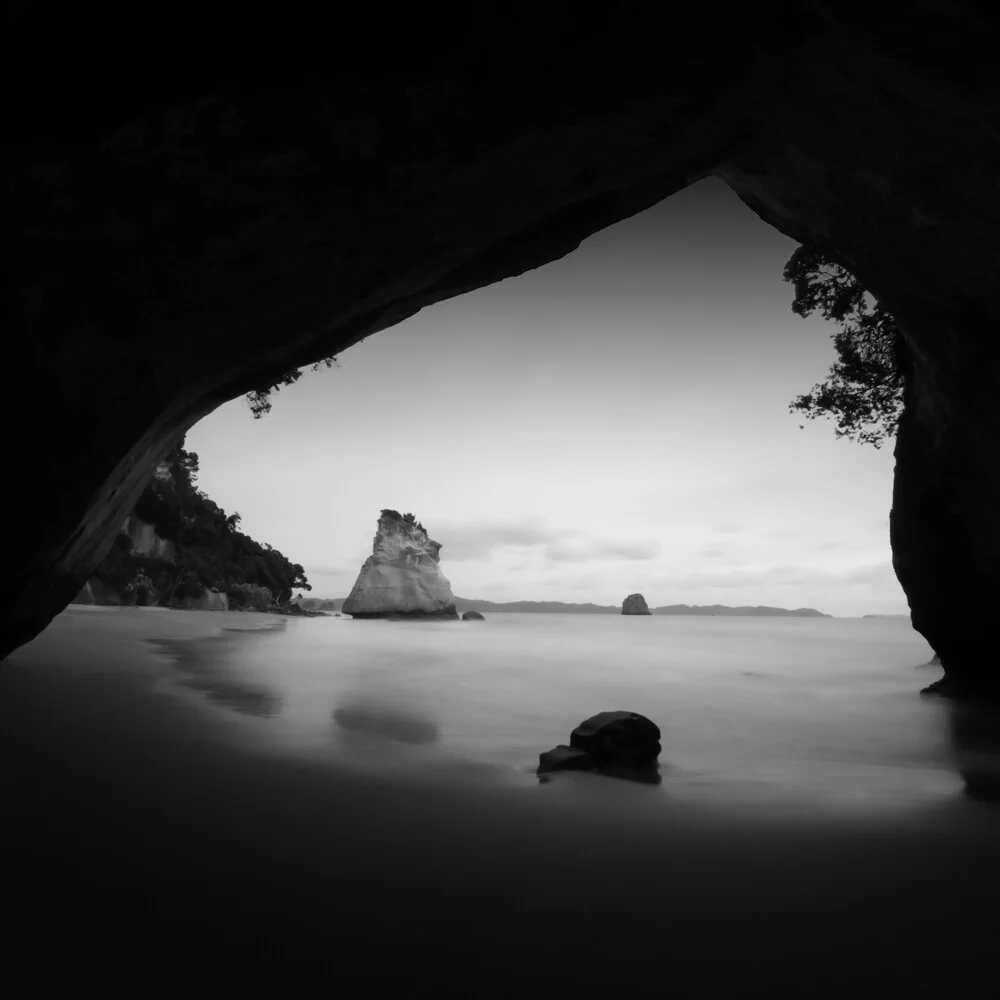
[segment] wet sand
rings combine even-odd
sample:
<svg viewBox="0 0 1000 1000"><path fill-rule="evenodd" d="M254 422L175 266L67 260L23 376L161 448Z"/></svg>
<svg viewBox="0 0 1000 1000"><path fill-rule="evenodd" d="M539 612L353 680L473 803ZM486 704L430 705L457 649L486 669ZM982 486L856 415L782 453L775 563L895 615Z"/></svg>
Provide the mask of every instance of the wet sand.
<svg viewBox="0 0 1000 1000"><path fill-rule="evenodd" d="M405 996L558 996L611 987L673 996L886 997L942 996L991 997L1000 994L995 954L1000 876L1000 806L960 793L922 809L815 813L730 802L683 806L657 789L584 774L543 785L508 780L487 766L456 767L450 780L423 780L402 770L361 773L334 758L295 757L258 740L239 713L207 712L169 690L173 668L147 639L178 640L220 628L275 624L267 617L133 610L72 611L0 667L0 734L5 814L2 829L6 909L15 919L6 934L2 974L22 997L46 991L102 995L229 995L266 989L292 996L318 986ZM971 736L980 789L991 787L996 745L994 721L962 714L953 732Z"/></svg>

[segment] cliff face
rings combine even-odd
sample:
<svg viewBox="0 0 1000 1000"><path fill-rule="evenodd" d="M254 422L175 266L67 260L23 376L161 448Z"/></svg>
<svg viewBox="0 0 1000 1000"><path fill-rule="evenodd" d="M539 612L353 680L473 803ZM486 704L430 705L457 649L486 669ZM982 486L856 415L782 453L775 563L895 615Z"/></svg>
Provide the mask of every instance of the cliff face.
<svg viewBox="0 0 1000 1000"><path fill-rule="evenodd" d="M172 563L177 562L177 552L174 543L159 536L154 525L148 524L134 515L130 515L125 521L121 529L121 533L127 535L133 544L133 552L137 555L151 556Z"/></svg>
<svg viewBox="0 0 1000 1000"><path fill-rule="evenodd" d="M376 8L345 11L335 40L319 29L314 11L290 0L258 18L246 11L235 47L231 18L199 10L196 19L94 12L83 35L76 18L24 3L5 25L11 74L34 82L18 94L5 121L0 179L19 196L9 201L2 234L15 371L0 400L9 468L20 470L20 531L6 541L0 592L0 657L33 637L74 597L97 566L173 440L218 405L412 316L426 306L557 259L597 232L714 173L763 219L795 240L819 244L877 296L903 330L914 371L899 432L891 535L896 571L909 599L913 623L940 653L944 670L977 682L998 677L989 626L969 621L965 592L987 607L1000 604L1000 410L995 401L1000 368L1000 224L997 13L987 4L917 0L906 6L774 2L720 14L712 4L676 9L626 4L594 15L573 11L571 45L564 10L517 15L482 4L442 26L422 7L387 18ZM56 442L59 453L40 463L39 442ZM378 39L378 61L354 39Z"/></svg>
<svg viewBox="0 0 1000 1000"><path fill-rule="evenodd" d="M365 562L350 594L343 604L342 612L357 618L378 618L400 615L410 617L458 618L449 581L442 574L439 565L440 543L430 539L423 527L402 518L395 511L383 510L379 519L371 556Z"/></svg>

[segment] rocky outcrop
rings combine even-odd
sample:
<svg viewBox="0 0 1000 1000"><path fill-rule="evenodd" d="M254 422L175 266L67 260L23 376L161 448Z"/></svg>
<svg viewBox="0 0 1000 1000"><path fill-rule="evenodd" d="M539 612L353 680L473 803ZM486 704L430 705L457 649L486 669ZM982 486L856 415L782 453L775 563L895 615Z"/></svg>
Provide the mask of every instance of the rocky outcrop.
<svg viewBox="0 0 1000 1000"><path fill-rule="evenodd" d="M353 587L341 610L355 618L458 618L449 581L441 573L439 562L440 543L431 540L423 527L392 510L386 509L381 512L373 545L373 553L365 562Z"/></svg>
<svg viewBox="0 0 1000 1000"><path fill-rule="evenodd" d="M464 621L472 620L481 621L485 621L484 617L481 613L474 611L468 611L463 613L461 617Z"/></svg>
<svg viewBox="0 0 1000 1000"><path fill-rule="evenodd" d="M229 611L229 601L226 593L204 587L201 594L176 597L171 600L171 606L181 609L213 611Z"/></svg>
<svg viewBox="0 0 1000 1000"><path fill-rule="evenodd" d="M621 613L623 615L651 615L650 611L643 595L639 593L635 593L627 596L623 602Z"/></svg>
<svg viewBox="0 0 1000 1000"><path fill-rule="evenodd" d="M1000 313L1000 147L995 5L917 0L909 5L764 4L720 15L713 5L622 7L574 16L572 44L566 44L565 12L499 15L493 4L477 5L445 32L421 7L386 18L374 7L343 11L334 40L294 1L241 17L236 47L230 17L199 10L197 20L94 11L83 36L73 16L22 3L3 23L11 76L30 80L6 115L0 176L10 191L2 234L9 338L18 348L1 402L7 467L19 472L19 531L6 538L0 594L0 657L38 633L90 578L158 463L183 431L224 402L399 322L436 302L558 259L587 237L712 174L721 178L767 223L847 266L899 321L913 367L897 444L891 536L896 570L908 598L914 625L941 655L943 669L974 685L998 673L990 627L969 617L961 595L974 592L986 608L1000 604L1000 464L1000 409L995 403ZM378 38L377 60L357 38Z"/></svg>
<svg viewBox="0 0 1000 1000"><path fill-rule="evenodd" d="M660 779L657 761L661 749L659 728L649 719L637 713L622 711L606 711L598 714L582 722L572 733L569 745L560 745L541 754L536 772L542 778L554 771L567 770L583 770L645 783L658 783Z"/></svg>
<svg viewBox="0 0 1000 1000"><path fill-rule="evenodd" d="M297 604L303 611L312 612L334 613L338 611L338 605L341 603L333 599L313 598L306 598L299 594L295 599L293 603Z"/></svg>
<svg viewBox="0 0 1000 1000"><path fill-rule="evenodd" d="M122 597L116 590L99 579L95 577L87 581L75 597L71 603L77 604L103 606L121 606L123 602Z"/></svg>
<svg viewBox="0 0 1000 1000"><path fill-rule="evenodd" d="M137 555L152 556L172 563L177 561L177 552L174 543L159 536L154 525L146 523L133 514L126 518L121 529L121 533L126 535L132 543L132 552Z"/></svg>

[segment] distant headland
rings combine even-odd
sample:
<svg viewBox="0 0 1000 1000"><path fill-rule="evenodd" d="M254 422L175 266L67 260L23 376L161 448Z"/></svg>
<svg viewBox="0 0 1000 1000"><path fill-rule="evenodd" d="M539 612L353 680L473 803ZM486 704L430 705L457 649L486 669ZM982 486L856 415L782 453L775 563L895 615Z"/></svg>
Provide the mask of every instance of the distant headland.
<svg viewBox="0 0 1000 1000"><path fill-rule="evenodd" d="M529 601L495 602L485 600L454 597L454 604L458 611L541 613L604 614L621 615L621 605L599 605L592 603L571 603L555 601ZM732 607L720 605L703 606L670 605L649 609L653 615L742 616L822 617L834 617L812 608L787 609L765 606L746 606ZM322 600L311 597L300 603L305 607L326 610L339 610L342 606L344 598Z"/></svg>

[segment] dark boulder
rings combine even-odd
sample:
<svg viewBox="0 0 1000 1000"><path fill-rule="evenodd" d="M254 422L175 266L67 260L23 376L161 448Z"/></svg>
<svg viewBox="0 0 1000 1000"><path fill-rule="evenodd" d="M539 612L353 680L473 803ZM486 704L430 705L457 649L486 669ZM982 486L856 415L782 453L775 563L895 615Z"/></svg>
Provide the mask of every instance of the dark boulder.
<svg viewBox="0 0 1000 1000"><path fill-rule="evenodd" d="M595 770L596 765L592 757L584 751L565 745L559 745L539 755L539 763L536 773L540 775L559 770Z"/></svg>
<svg viewBox="0 0 1000 1000"><path fill-rule="evenodd" d="M657 760L661 749L659 728L649 719L637 713L624 711L606 711L598 714L584 721L571 734L570 746L560 745L541 754L536 772L541 777L557 770L586 770L624 779L658 784L660 779Z"/></svg>
<svg viewBox="0 0 1000 1000"><path fill-rule="evenodd" d="M622 615L652 615L650 611L644 597L641 593L635 593L627 596L624 601L622 607Z"/></svg>
<svg viewBox="0 0 1000 1000"><path fill-rule="evenodd" d="M471 620L484 621L485 619L481 613L474 611L468 611L462 614L462 621Z"/></svg>
<svg viewBox="0 0 1000 1000"><path fill-rule="evenodd" d="M571 734L570 745L591 755L599 768L611 767L640 769L655 766L661 748L659 728L649 719L637 713L624 711L606 711L598 714L582 722Z"/></svg>

